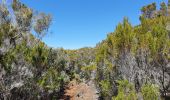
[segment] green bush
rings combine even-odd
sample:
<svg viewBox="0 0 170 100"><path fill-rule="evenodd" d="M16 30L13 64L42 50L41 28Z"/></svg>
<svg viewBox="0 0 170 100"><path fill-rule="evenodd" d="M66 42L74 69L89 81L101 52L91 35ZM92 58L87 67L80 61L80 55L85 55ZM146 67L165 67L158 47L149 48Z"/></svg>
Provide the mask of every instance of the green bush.
<svg viewBox="0 0 170 100"><path fill-rule="evenodd" d="M144 100L158 100L159 96L160 96L158 87L155 86L157 85L150 84L147 84L143 85L141 89L142 95Z"/></svg>
<svg viewBox="0 0 170 100"><path fill-rule="evenodd" d="M102 91L101 95L105 97L109 96L110 92L109 90L111 89L111 85L109 81L107 80L103 80L98 84L100 84L101 90Z"/></svg>
<svg viewBox="0 0 170 100"><path fill-rule="evenodd" d="M137 100L137 97L136 92L133 85L126 80L120 80L122 81L118 81L119 86L118 87L118 95L117 96L112 98L112 100Z"/></svg>

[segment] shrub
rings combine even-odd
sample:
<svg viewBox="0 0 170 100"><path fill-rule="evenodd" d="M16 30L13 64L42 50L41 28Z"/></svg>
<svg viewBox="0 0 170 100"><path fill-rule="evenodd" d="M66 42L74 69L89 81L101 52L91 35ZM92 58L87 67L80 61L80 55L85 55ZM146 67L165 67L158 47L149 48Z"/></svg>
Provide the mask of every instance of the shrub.
<svg viewBox="0 0 170 100"><path fill-rule="evenodd" d="M112 98L112 100L137 100L137 97L136 92L133 85L126 80L120 80L122 81L118 81L119 86L118 87L118 95L117 96Z"/></svg>
<svg viewBox="0 0 170 100"><path fill-rule="evenodd" d="M157 85L150 84L147 84L143 85L141 89L142 95L144 100L158 100L159 96L159 91L158 87L155 86Z"/></svg>

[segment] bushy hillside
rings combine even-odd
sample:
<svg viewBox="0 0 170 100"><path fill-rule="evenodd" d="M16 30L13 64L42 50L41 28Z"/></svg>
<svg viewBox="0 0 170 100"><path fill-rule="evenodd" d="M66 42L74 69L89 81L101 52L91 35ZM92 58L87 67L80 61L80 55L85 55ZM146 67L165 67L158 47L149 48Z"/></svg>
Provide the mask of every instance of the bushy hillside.
<svg viewBox="0 0 170 100"><path fill-rule="evenodd" d="M96 78L97 82L97 86L100 88L102 98L106 99L110 99L119 92L119 88L116 88L119 80L127 80L132 83L133 87L136 92L142 92L142 86L150 84L156 85L159 89L161 94L164 95L168 90L170 86L170 76L168 70L170 63L170 40L169 33L170 35L169 28L169 22L170 20L168 14L163 15L164 10L156 10L154 2L153 4L146 6L142 9L143 13L140 17L141 24L137 26L132 26L126 17L123 22L118 24L114 32L109 34L108 35L106 40L105 40L97 46L96 62L97 64L97 74ZM120 95L120 96L125 95L123 100L127 97L127 93ZM154 14L155 12L159 12L161 14ZM165 9L167 14L168 9ZM143 11L144 8L147 11ZM117 97L119 98L119 93ZM148 100L150 99L145 99ZM153 99L156 100L158 99Z"/></svg>
<svg viewBox="0 0 170 100"><path fill-rule="evenodd" d="M51 22L51 16L43 13L34 14L34 11L23 4L17 0L13 0L9 8L4 2L1 2L0 7L0 46L0 100L6 100L33 99L57 98L61 95L60 90L61 92L65 84L65 83L69 81L69 77L66 72L66 66L67 56L64 50L60 49L51 49L46 46L42 41L41 43L41 38L48 32L48 28ZM32 35L32 31L36 33L37 38Z"/></svg>
<svg viewBox="0 0 170 100"><path fill-rule="evenodd" d="M160 4L161 6L160 10L156 9L156 5L155 3L145 6L141 9L142 13L140 17L140 24L136 26L132 26L128 19L129 18L124 18L122 22L118 24L114 32L108 34L106 39L99 43L93 48L83 48L76 50L65 50L61 48L50 48L40 40L47 34L52 18L49 14L37 13L22 3L18 0L12 0L11 6L7 6L5 2L0 2L0 99L5 100L53 100L57 100L65 96L66 87L74 80L83 85L88 87L88 91L90 91L89 87L94 85L95 83L96 88L93 87L93 93L97 92L96 98L97 97L102 100L158 100L162 97L167 97L167 94L170 89L170 15L170 0L168 6L164 2ZM77 94L83 95L83 93L79 93L76 86ZM68 94L73 94L69 92ZM74 91L74 96L76 96Z"/></svg>

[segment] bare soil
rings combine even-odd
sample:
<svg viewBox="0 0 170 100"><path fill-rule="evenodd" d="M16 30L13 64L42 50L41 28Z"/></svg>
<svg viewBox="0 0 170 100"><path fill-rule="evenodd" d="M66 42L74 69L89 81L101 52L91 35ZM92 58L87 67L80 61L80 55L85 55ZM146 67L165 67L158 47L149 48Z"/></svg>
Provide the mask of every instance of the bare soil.
<svg viewBox="0 0 170 100"><path fill-rule="evenodd" d="M65 90L64 99L62 100L97 100L98 98L97 91L92 81L87 83L79 83L75 81L71 81L68 85L69 86L66 86Z"/></svg>

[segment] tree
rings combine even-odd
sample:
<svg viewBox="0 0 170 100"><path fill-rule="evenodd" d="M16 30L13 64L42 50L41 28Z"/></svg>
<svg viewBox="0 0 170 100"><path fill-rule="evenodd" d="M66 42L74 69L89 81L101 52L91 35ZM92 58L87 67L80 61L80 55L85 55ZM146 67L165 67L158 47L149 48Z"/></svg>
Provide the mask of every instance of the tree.
<svg viewBox="0 0 170 100"><path fill-rule="evenodd" d="M14 12L16 23L19 30L19 34L23 35L22 34L22 32L27 32L27 33L33 28L37 34L38 38L42 39L41 38L48 32L48 29L52 20L51 14L50 16L49 14L47 15L44 13L33 14L33 10L30 8L29 8L24 4L23 4L18 0L13 0L12 4L12 8Z"/></svg>
<svg viewBox="0 0 170 100"><path fill-rule="evenodd" d="M132 26L129 22L127 18L124 18L123 23L121 23L117 26L113 36L113 40L114 48L117 52L117 54L123 53L122 54L126 52L130 52L134 42L135 37L135 33Z"/></svg>
<svg viewBox="0 0 170 100"><path fill-rule="evenodd" d="M167 16L167 7L165 3L166 2L163 2L159 5L161 6L160 11L161 9L161 15L163 16Z"/></svg>
<svg viewBox="0 0 170 100"><path fill-rule="evenodd" d="M12 7L12 8L14 12L16 22L17 26L21 33L22 32L26 32L30 31L31 27L32 20L33 14L33 13L32 9L28 8L24 3L23 5L20 1L19 3L19 0L13 0Z"/></svg>
<svg viewBox="0 0 170 100"><path fill-rule="evenodd" d="M147 18L152 18L154 13L155 10L156 12L156 3L151 3L153 4L150 4L146 6L142 7L141 11L144 17Z"/></svg>
<svg viewBox="0 0 170 100"><path fill-rule="evenodd" d="M12 0L9 6L4 2L0 4L0 48L1 46L0 53L0 76L2 76L0 82L0 99L14 99L17 95L18 99L23 97L24 96L18 96L22 93L26 93L26 94L31 97L28 98L34 97L32 99L36 97L40 90L37 85L35 80L33 80L34 76L38 76L39 72L40 74L48 67L47 64L46 57L48 56L45 54L49 52L43 52L47 50L47 49L39 47L38 47L43 42L37 42L35 38L33 40L31 37L32 29L34 29L33 24L34 23L39 20L33 20L37 15L33 14L34 11L18 0ZM49 16L44 14L43 20L42 18L40 18L42 23L44 19L45 25L44 23L42 28L41 26L41 31L47 30L49 26L51 22L51 17L46 17ZM35 88L36 92L30 93L30 92L33 88ZM38 73L33 73L36 69ZM35 44L29 43L31 42L36 42ZM29 93L25 91L29 90L27 91L29 91ZM12 95L12 94L12 93L16 95ZM30 96L29 94L33 94ZM24 71L27 70L27 72ZM30 62L28 61L31 60Z"/></svg>
<svg viewBox="0 0 170 100"><path fill-rule="evenodd" d="M50 26L51 20L52 19L51 15L48 14L47 16L45 13L41 13L39 14L35 17L35 20L34 29L40 39L45 35L47 34L49 26Z"/></svg>

